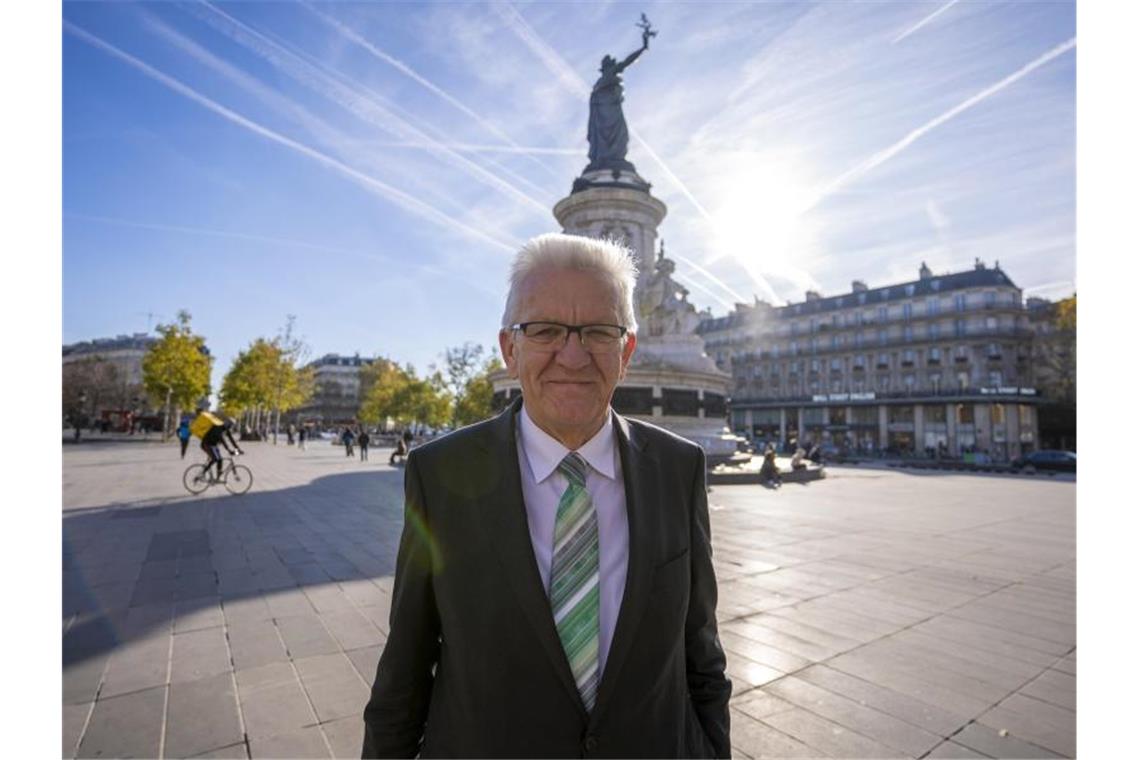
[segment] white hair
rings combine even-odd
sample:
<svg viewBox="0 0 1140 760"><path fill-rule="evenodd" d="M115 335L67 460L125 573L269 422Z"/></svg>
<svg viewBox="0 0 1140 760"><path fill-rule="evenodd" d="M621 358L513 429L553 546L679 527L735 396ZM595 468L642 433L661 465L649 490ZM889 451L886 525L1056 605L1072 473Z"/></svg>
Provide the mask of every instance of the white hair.
<svg viewBox="0 0 1140 760"><path fill-rule="evenodd" d="M502 328L506 329L516 322L519 294L522 285L531 274L544 269L565 269L593 271L611 280L620 293L622 318L630 333L636 333L637 326L633 298L637 277L637 266L631 251L616 241L605 239L601 240L559 233L546 233L528 240L517 253L510 269L508 294L502 320Z"/></svg>

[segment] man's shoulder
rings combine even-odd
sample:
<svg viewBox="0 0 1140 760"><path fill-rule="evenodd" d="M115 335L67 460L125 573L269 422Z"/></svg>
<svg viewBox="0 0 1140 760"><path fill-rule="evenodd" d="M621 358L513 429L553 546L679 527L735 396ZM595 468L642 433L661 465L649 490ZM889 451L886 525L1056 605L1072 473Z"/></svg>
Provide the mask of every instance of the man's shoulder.
<svg viewBox="0 0 1140 760"><path fill-rule="evenodd" d="M696 443L662 427L645 421L619 415L619 417L628 427L631 443L641 443L656 450L688 456L695 456L703 452L702 448Z"/></svg>
<svg viewBox="0 0 1140 760"><path fill-rule="evenodd" d="M503 422L499 415L455 430L413 448L410 453L419 460L445 458L453 457L473 450L490 447L501 437L500 433Z"/></svg>

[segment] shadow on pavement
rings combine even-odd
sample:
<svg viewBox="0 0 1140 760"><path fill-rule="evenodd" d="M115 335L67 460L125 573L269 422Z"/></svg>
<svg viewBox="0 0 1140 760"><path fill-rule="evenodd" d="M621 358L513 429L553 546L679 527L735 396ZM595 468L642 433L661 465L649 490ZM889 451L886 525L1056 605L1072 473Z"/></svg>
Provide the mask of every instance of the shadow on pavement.
<svg viewBox="0 0 1140 760"><path fill-rule="evenodd" d="M63 518L63 643L64 689L68 692L68 670L98 657L101 661L113 650L184 617L246 599L338 582L367 581L392 575L403 518L402 469L321 476L305 486L233 496L215 486L201 496L122 503L66 512ZM73 685L75 692L65 702L94 699L97 678Z"/></svg>

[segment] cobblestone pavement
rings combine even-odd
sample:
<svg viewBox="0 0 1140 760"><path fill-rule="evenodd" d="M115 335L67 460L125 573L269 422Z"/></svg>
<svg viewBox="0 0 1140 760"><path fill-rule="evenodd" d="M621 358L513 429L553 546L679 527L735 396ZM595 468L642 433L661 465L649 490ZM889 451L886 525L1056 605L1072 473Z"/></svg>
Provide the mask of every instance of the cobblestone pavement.
<svg viewBox="0 0 1140 760"><path fill-rule="evenodd" d="M717 486L710 494L722 637L734 686L731 739L738 757L1050 757L1075 755L1075 484L1069 479L939 474L850 467L830 468L827 480L770 491L756 486ZM310 442L308 451L251 442L243 460L256 474L252 491L233 497L216 488L194 498L182 491L181 472L195 459L179 460L177 444L97 442L63 446L63 757L360 757L363 707L385 637L394 559L401 523L401 470L387 466L388 449L373 450L366 464L325 442Z"/></svg>

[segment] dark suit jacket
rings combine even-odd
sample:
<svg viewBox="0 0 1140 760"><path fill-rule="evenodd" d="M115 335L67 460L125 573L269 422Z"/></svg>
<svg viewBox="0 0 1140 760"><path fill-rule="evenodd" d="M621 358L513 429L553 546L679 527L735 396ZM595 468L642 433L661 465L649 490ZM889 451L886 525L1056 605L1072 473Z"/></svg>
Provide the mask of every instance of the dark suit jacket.
<svg viewBox="0 0 1140 760"><path fill-rule="evenodd" d="M517 401L498 417L457 431L411 452L405 475L406 510L393 590L389 635L365 712L364 757L571 757L729 757L729 700L731 690L715 620L717 592L711 557L703 450L658 427L614 415L625 486L630 545L626 585L613 639L592 714L585 712L560 642L532 548L522 496L514 418L522 402Z"/></svg>

